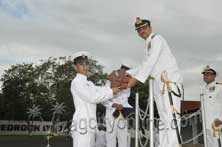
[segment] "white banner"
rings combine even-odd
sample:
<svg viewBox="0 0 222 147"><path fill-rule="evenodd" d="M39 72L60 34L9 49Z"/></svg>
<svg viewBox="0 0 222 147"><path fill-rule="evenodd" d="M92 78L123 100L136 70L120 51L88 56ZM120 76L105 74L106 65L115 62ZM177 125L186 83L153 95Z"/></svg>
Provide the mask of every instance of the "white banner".
<svg viewBox="0 0 222 147"><path fill-rule="evenodd" d="M45 135L49 134L49 131L52 123L44 121L45 122L39 121L31 121L29 125L28 125L27 121L14 121L4 120L0 120L0 135L27 135L31 134L32 135ZM54 124L53 130L54 134L64 135L65 131L68 131L67 126L67 122L60 122L55 125Z"/></svg>

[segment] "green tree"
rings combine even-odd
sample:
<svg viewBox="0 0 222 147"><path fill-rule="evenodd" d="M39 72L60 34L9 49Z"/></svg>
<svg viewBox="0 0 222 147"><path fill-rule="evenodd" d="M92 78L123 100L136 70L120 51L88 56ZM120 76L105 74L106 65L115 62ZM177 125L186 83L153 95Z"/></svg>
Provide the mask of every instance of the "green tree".
<svg viewBox="0 0 222 147"><path fill-rule="evenodd" d="M4 116L4 98L1 92L0 94L0 121Z"/></svg>
<svg viewBox="0 0 222 147"><path fill-rule="evenodd" d="M43 116L44 120L50 120L52 113L51 109L53 105L57 102L65 104L66 108L66 112L61 119L71 119L74 111L73 103L73 99L70 91L70 87L71 81L74 77L76 73L73 70L71 57L63 57L55 58L51 57L46 60L41 60L41 63L37 65L32 63L28 63L13 65L7 70L5 71L1 80L3 82L2 87L2 95L4 98L4 119L27 120L27 108L30 108L33 104L40 105ZM97 85L101 85L104 83L106 75L103 71L103 68L100 64L99 66L97 61L91 59L91 63L89 73L89 79L93 80Z"/></svg>
<svg viewBox="0 0 222 147"><path fill-rule="evenodd" d="M10 69L6 70L4 75L2 79L3 83L2 87L2 93L4 98L5 116L9 119L18 119L22 118L26 115L25 112L26 107L30 104L31 100L30 102L31 93L25 91L31 91L33 90L34 82L33 78L34 80L35 75L33 71L34 71L33 64L24 64L20 65L16 64L18 65L12 65Z"/></svg>

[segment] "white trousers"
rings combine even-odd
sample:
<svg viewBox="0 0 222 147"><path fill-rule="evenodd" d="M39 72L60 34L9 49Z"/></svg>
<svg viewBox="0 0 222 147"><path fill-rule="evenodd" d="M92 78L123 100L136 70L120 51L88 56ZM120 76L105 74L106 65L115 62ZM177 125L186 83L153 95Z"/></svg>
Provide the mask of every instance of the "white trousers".
<svg viewBox="0 0 222 147"><path fill-rule="evenodd" d="M106 147L106 132L102 130L97 132L96 133L96 147Z"/></svg>
<svg viewBox="0 0 222 147"><path fill-rule="evenodd" d="M117 144L116 140L116 138L120 147L128 147L130 146L130 142L128 140L129 135L128 134L128 129L127 120L126 120L122 118L116 118L118 119L111 118L107 118L106 121L107 130L106 133L107 147L116 147L116 142Z"/></svg>
<svg viewBox="0 0 222 147"><path fill-rule="evenodd" d="M74 131L72 135L73 141L73 147L95 147L95 133L91 132L88 132L84 134L82 134L77 131L75 131L75 133Z"/></svg>
<svg viewBox="0 0 222 147"><path fill-rule="evenodd" d="M179 143L177 137L176 131L176 127L173 120L172 112L171 108L168 93L166 89L164 95L161 94L162 83L160 83L156 82L155 84L154 82L154 90L155 100L160 118L159 129L159 140L160 142L159 147L179 147ZM174 105L179 114L180 112L181 98L179 98L172 94L172 97ZM180 132L180 124L179 115L176 114L178 127L178 128ZM176 86L172 84L171 87L177 94L178 92L177 88Z"/></svg>
<svg viewBox="0 0 222 147"><path fill-rule="evenodd" d="M206 130L207 136L207 141L208 147L218 147L218 139L214 137L213 136L213 130L208 129Z"/></svg>

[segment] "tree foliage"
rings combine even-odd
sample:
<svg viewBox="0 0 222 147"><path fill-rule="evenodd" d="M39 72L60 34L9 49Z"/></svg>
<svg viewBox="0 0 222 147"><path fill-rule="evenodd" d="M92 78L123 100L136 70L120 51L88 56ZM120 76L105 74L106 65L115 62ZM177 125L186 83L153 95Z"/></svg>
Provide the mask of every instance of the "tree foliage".
<svg viewBox="0 0 222 147"><path fill-rule="evenodd" d="M55 58L51 57L46 60L41 60L41 64L27 63L13 65L5 71L1 80L3 84L2 85L1 106L2 106L1 111L0 119L19 120L27 120L27 109L31 107L35 104L40 106L42 111L43 118L46 120L50 120L52 113L51 107L57 102L60 103L64 103L66 107L66 111L62 119L71 119L74 111L73 103L73 99L70 91L70 87L71 81L74 77L76 73L73 70L71 57L63 57ZM92 59L89 72L89 79L93 81L96 85L103 85L106 75L103 71L103 67L97 63L98 62Z"/></svg>

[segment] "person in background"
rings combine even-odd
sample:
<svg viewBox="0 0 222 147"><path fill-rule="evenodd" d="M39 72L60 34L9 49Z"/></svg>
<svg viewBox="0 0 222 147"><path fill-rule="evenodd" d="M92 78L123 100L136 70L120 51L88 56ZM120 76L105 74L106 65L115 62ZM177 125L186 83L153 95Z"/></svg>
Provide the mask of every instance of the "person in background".
<svg viewBox="0 0 222 147"><path fill-rule="evenodd" d="M103 103L106 108L106 137L107 143L106 147L116 147L117 141L119 146L124 147L129 147L130 145L129 141L127 117L130 116L128 115L134 112L134 111L133 107L128 103L128 99L130 96L131 91L130 88L124 89L125 88L123 82L122 82L123 86L119 86L123 88L120 92L114 95L113 99L108 100L104 102ZM130 69L127 65L121 65L120 69L115 73L118 75L116 80L115 79L111 79L107 81L107 85L108 87L112 87L113 83L116 81L119 81L121 85L121 81L124 81L123 80L119 80L117 79L121 77L122 74L123 76L127 73L125 72ZM127 84L127 79L126 82Z"/></svg>
<svg viewBox="0 0 222 147"><path fill-rule="evenodd" d="M216 71L208 65L205 68L202 73L203 75L203 81L205 82L205 86L203 87L204 101L203 105L205 110L206 131L207 141L208 147L217 147L218 145L218 141L216 137L214 135L214 131L215 127L219 127L222 123L221 121L222 119L222 85L216 82L216 80L215 80L217 75Z"/></svg>

